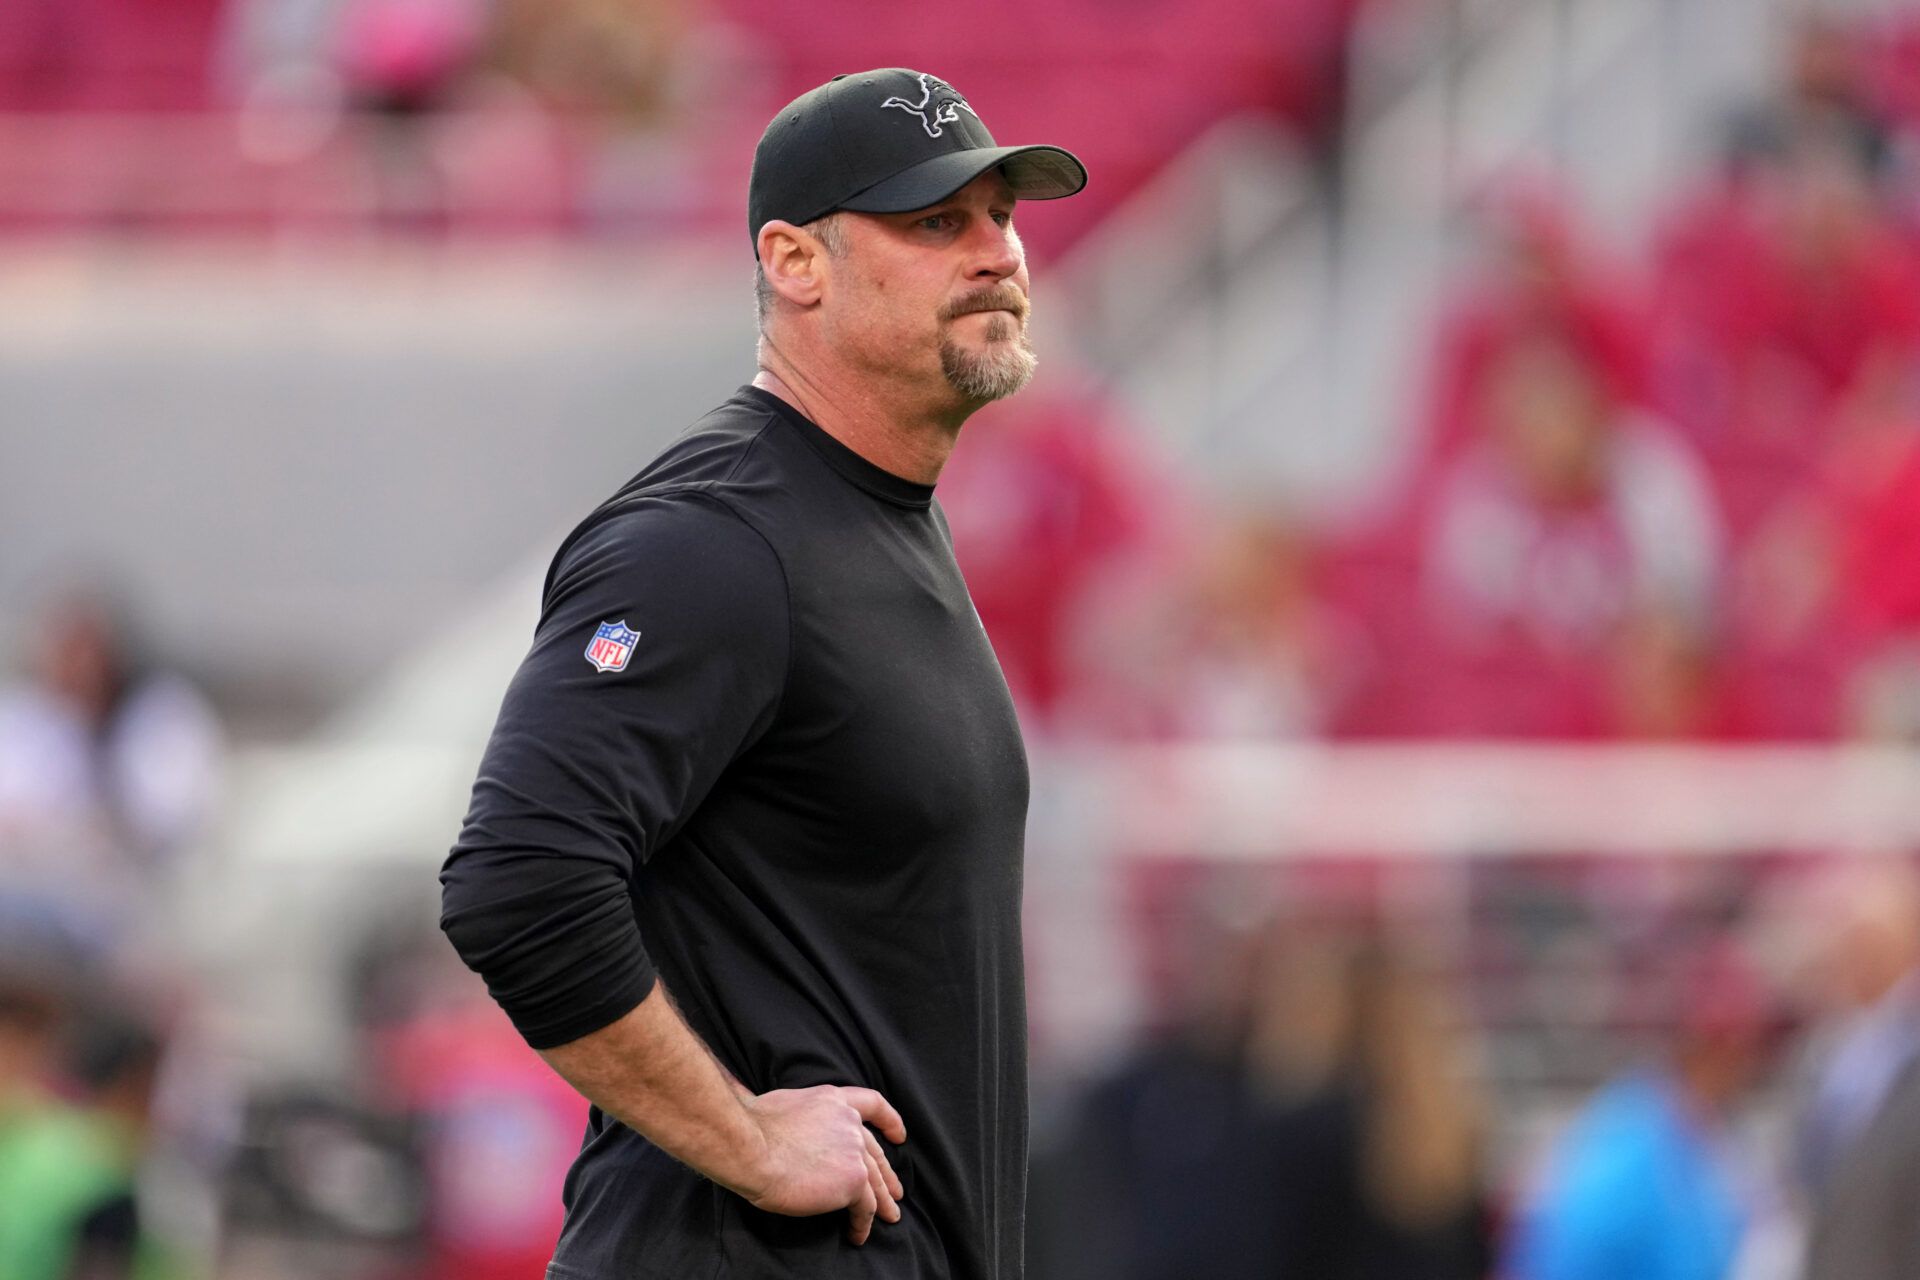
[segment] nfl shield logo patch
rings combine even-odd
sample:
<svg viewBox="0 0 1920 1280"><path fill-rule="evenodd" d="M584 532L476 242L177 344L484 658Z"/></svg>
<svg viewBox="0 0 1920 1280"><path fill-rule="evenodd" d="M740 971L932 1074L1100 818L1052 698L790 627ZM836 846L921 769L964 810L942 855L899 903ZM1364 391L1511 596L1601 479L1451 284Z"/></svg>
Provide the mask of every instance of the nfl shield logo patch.
<svg viewBox="0 0 1920 1280"><path fill-rule="evenodd" d="M585 652L585 657L600 672L619 672L627 666L641 633L628 627L623 621L601 623Z"/></svg>

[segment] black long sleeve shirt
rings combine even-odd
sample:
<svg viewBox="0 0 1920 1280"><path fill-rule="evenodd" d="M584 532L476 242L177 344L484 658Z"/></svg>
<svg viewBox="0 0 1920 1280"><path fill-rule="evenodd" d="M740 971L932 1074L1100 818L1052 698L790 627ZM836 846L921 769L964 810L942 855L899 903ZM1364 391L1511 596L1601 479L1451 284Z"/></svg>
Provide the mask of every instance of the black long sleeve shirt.
<svg viewBox="0 0 1920 1280"><path fill-rule="evenodd" d="M1020 924L1027 763L1006 685L963 583L933 491L875 467L770 394L748 386L706 417L572 533L554 560L534 645L507 692L462 832L442 871L444 930L534 1047L561 1045L618 1020L662 979L693 1029L753 1091L831 1083L875 1087L902 1112L909 1140L889 1155L907 1190L901 1224L879 1223L863 1248L845 1243L845 1213L792 1219L757 1211L596 1110L565 1189L566 1222L549 1275L555 1280L683 1280L810 1275L1020 1280L1025 1191L1026 1039Z"/></svg>

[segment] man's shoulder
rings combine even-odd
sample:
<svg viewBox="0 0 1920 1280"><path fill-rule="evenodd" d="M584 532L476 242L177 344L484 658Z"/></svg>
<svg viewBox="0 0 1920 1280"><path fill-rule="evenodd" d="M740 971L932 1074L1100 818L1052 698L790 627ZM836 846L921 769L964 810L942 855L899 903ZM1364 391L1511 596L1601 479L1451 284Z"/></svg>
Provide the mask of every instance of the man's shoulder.
<svg viewBox="0 0 1920 1280"><path fill-rule="evenodd" d="M728 543L767 552L753 514L758 491L774 487L779 465L765 439L779 416L745 387L689 427L640 472L578 522L556 550L548 575L549 592L562 572L584 561L628 554L656 554L679 547L703 547L712 552L724 551Z"/></svg>
<svg viewBox="0 0 1920 1280"><path fill-rule="evenodd" d="M713 494L751 484L760 469L773 463L767 438L780 416L753 388L743 387L684 431L592 514L598 515L647 498L671 497L690 490Z"/></svg>
<svg viewBox="0 0 1920 1280"><path fill-rule="evenodd" d="M785 579L780 557L756 521L727 498L724 487L694 483L638 491L621 502L603 507L569 536L554 557L547 579L547 596L582 580L639 575L660 585L677 580L720 587Z"/></svg>

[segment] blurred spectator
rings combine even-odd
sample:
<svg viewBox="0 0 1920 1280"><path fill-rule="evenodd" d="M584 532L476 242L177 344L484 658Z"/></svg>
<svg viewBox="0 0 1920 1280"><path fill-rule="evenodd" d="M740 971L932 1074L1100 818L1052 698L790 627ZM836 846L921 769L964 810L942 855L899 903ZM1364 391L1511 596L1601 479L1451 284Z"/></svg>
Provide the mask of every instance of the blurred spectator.
<svg viewBox="0 0 1920 1280"><path fill-rule="evenodd" d="M1800 478L1798 493L1782 501L1740 553L1728 594L1729 672L1737 722L1749 737L1824 736L1846 731L1886 740L1913 740L1920 735L1912 645L1920 630L1920 375L1915 354L1884 347L1869 359L1818 430L1825 450Z"/></svg>
<svg viewBox="0 0 1920 1280"><path fill-rule="evenodd" d="M1055 1203L1061 1235L1031 1261L1032 1270L1064 1280L1169 1280L1197 1274L1227 1280L1273 1275L1276 1219L1293 1211L1275 1184L1274 1153L1257 1130L1259 1118L1245 1078L1244 1052L1260 937L1243 915L1212 910L1188 897L1170 938L1174 975L1171 1008L1161 1011L1170 1025L1087 1093L1063 1148L1051 1163L1056 1186L1038 1188L1043 1243L1046 1202Z"/></svg>
<svg viewBox="0 0 1920 1280"><path fill-rule="evenodd" d="M339 57L344 80L360 105L370 110L398 117L417 115L444 105L473 63L484 32L485 12L480 0L352 0L341 17Z"/></svg>
<svg viewBox="0 0 1920 1280"><path fill-rule="evenodd" d="M123 612L102 595L77 593L56 599L35 619L27 634L26 679L0 693L0 892L41 898L80 921L111 917L117 907L136 898L148 877L201 831L217 799L223 746L219 724L204 699L185 679L145 660Z"/></svg>
<svg viewBox="0 0 1920 1280"><path fill-rule="evenodd" d="M1843 693L1860 646L1839 618L1835 531L1818 502L1805 499L1783 505L1739 553L1727 584L1725 617L1727 644L1721 673L1728 692L1729 722L1738 736L1755 739L1831 738L1843 729Z"/></svg>
<svg viewBox="0 0 1920 1280"><path fill-rule="evenodd" d="M1295 1132L1309 1140L1299 1176L1330 1183L1319 1209L1292 1222L1294 1254L1273 1274L1338 1280L1474 1280L1487 1274L1492 1252L1481 1179L1485 1115L1469 1082L1471 1068L1458 1037L1458 1012L1432 974L1389 945L1375 940L1313 956L1310 948L1271 947L1264 1001L1255 1007L1250 1059L1256 1089L1273 1111L1268 1137L1279 1147L1296 1145ZM1317 1131L1331 1146L1315 1153L1310 1140Z"/></svg>
<svg viewBox="0 0 1920 1280"><path fill-rule="evenodd" d="M1538 337L1507 352L1490 373L1475 439L1443 475L1428 522L1423 582L1440 652L1430 685L1430 728L1445 732L1539 736L1699 730L1710 702L1699 685L1722 540L1715 508L1698 467L1672 434L1618 400L1590 361L1563 341Z"/></svg>
<svg viewBox="0 0 1920 1280"><path fill-rule="evenodd" d="M1670 1004L1673 1042L1663 1061L1609 1084L1588 1102L1554 1146L1543 1172L1519 1214L1502 1273L1514 1280L1723 1280L1731 1275L1757 1205L1748 1168L1733 1144L1732 1115L1765 1065L1770 1021L1767 998L1757 976L1726 943L1702 947L1674 967L1677 977Z"/></svg>
<svg viewBox="0 0 1920 1280"><path fill-rule="evenodd" d="M145 1146L159 1044L149 1032L122 1016L81 1010L44 958L23 965L14 954L0 973L0 1274L11 1280L161 1280L184 1273L141 1225L134 1180ZM62 1063L62 1033L75 1032L69 1061ZM64 1084L72 1100L55 1091Z"/></svg>
<svg viewBox="0 0 1920 1280"><path fill-rule="evenodd" d="M1873 103L1871 90L1865 79L1859 33L1854 26L1824 15L1806 15L1791 36L1787 70L1778 98L1738 113L1729 131L1729 150L1739 157L1786 166L1836 161L1855 168L1864 178L1879 175L1889 159L1889 132Z"/></svg>
<svg viewBox="0 0 1920 1280"><path fill-rule="evenodd" d="M1054 396L995 409L971 426L965 448L957 450L942 475L939 496L973 600L1005 673L1029 734L1055 728L1074 668L1076 642L1097 616L1100 598L1152 579L1153 556L1168 543L1183 500L1177 484L1151 473L1121 426L1091 397ZM1132 645L1134 638L1107 634L1090 638L1096 648Z"/></svg>
<svg viewBox="0 0 1920 1280"><path fill-rule="evenodd" d="M391 227L432 230L450 213L450 177L439 151L432 114L449 106L472 72L484 30L485 14L479 0L354 0L342 11L334 56L353 105L368 113L373 125L368 156L372 198L379 217Z"/></svg>
<svg viewBox="0 0 1920 1280"><path fill-rule="evenodd" d="M81 1228L66 1280L154 1280L184 1273L184 1269L146 1226L135 1185L154 1130L154 1100L164 1045L159 1035L139 1018L121 1009L99 1008L90 1011L75 1030L67 1057L75 1096L117 1141L121 1184L113 1195L89 1212Z"/></svg>
<svg viewBox="0 0 1920 1280"><path fill-rule="evenodd" d="M1212 739L1283 739L1323 735L1336 718L1340 702L1370 662L1363 634L1324 601L1320 592L1318 550L1309 533L1268 512L1225 517L1174 563L1138 616L1103 617L1085 644L1100 650L1079 661L1075 723L1128 735Z"/></svg>
<svg viewBox="0 0 1920 1280"><path fill-rule="evenodd" d="M1889 217L1864 177L1830 158L1786 170L1737 175L1692 206L1665 230L1657 252L1661 299L1657 327L1659 402L1702 451L1716 482L1734 538L1743 542L1801 485L1827 449L1835 402L1853 392L1887 353L1920 351L1920 257Z"/></svg>
<svg viewBox="0 0 1920 1280"><path fill-rule="evenodd" d="M1621 283L1626 274L1616 265L1600 261L1579 234L1573 197L1536 178L1515 178L1492 190L1478 206L1476 228L1482 241L1478 267L1439 318L1425 435L1411 461L1422 467L1455 453L1475 437L1474 422L1497 367L1515 348L1540 340L1560 341L1583 357L1613 400L1632 404L1643 395L1646 372L1638 299Z"/></svg>
<svg viewBox="0 0 1920 1280"><path fill-rule="evenodd" d="M1893 224L1875 192L1860 175L1836 163L1809 164L1791 173L1771 270L1778 278L1778 309L1753 317L1766 327L1751 338L1774 345L1785 356L1803 362L1829 396L1846 392L1875 353L1888 346L1911 353L1920 337L1920 275L1912 245Z"/></svg>
<svg viewBox="0 0 1920 1280"><path fill-rule="evenodd" d="M1920 123L1920 14L1905 6L1895 6L1856 23L1856 59L1865 93L1879 115L1908 134L1902 141L1911 145L1913 128ZM1913 177L1909 168L1904 176Z"/></svg>
<svg viewBox="0 0 1920 1280"><path fill-rule="evenodd" d="M1799 1168L1813 1208L1806 1271L1807 1279L1894 1280L1920 1274L1920 1037L1920 884L1911 860L1843 872L1838 917L1830 942L1829 1000L1833 1011L1800 1125Z"/></svg>
<svg viewBox="0 0 1920 1280"><path fill-rule="evenodd" d="M1837 534L1839 592L1848 625L1871 639L1920 630L1920 352L1886 349L1864 365L1848 395L1836 408L1836 424L1828 432L1833 441L1824 470L1825 496Z"/></svg>
<svg viewBox="0 0 1920 1280"><path fill-rule="evenodd" d="M413 1280L519 1280L542 1273L562 1226L561 1187L587 1126L588 1104L539 1058L435 932L411 935L396 954L377 954L379 969L368 975L379 985L363 1010L380 1104L410 1120L424 1165L426 1255Z"/></svg>
<svg viewBox="0 0 1920 1280"><path fill-rule="evenodd" d="M660 117L672 106L682 56L698 15L685 0L505 0L497 6L491 62L534 89L547 101L564 109L608 112L630 124Z"/></svg>
<svg viewBox="0 0 1920 1280"><path fill-rule="evenodd" d="M1856 655L1847 695L1847 727L1857 736L1894 743L1920 743L1920 353L1888 350L1868 365L1841 409L1842 422L1827 470L1824 498L1834 546L1835 620Z"/></svg>
<svg viewBox="0 0 1920 1280"><path fill-rule="evenodd" d="M1184 998L1171 1033L1146 1047L1091 1092L1059 1162L1070 1190L1060 1207L1073 1232L1035 1260L1036 1274L1121 1280L1234 1280L1472 1280L1485 1274L1489 1256L1480 1189L1481 1117L1437 990L1388 949L1245 921L1245 901L1188 922Z"/></svg>
<svg viewBox="0 0 1920 1280"><path fill-rule="evenodd" d="M1871 352L1890 343L1911 348L1920 329L1913 246L1890 219L1875 181L1888 156L1888 136L1863 83L1853 29L1815 16L1804 21L1794 36L1789 77L1780 99L1748 110L1734 123L1720 172L1659 232L1654 256L1659 301L1656 335L1663 407L1697 439L1713 466L1736 537L1743 537L1823 447L1818 428L1831 400L1850 386Z"/></svg>

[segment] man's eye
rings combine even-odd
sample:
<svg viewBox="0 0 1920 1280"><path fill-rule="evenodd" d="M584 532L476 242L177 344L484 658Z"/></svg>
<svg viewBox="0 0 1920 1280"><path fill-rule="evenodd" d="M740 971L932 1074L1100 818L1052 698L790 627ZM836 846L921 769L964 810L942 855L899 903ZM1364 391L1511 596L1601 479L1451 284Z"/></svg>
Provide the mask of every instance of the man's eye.
<svg viewBox="0 0 1920 1280"><path fill-rule="evenodd" d="M992 217L996 224L1002 227L1006 227L1012 224L1012 214L1007 212L994 212Z"/></svg>
<svg viewBox="0 0 1920 1280"><path fill-rule="evenodd" d="M919 219L917 225L929 230L943 230L952 222L948 215L940 215L933 215Z"/></svg>

